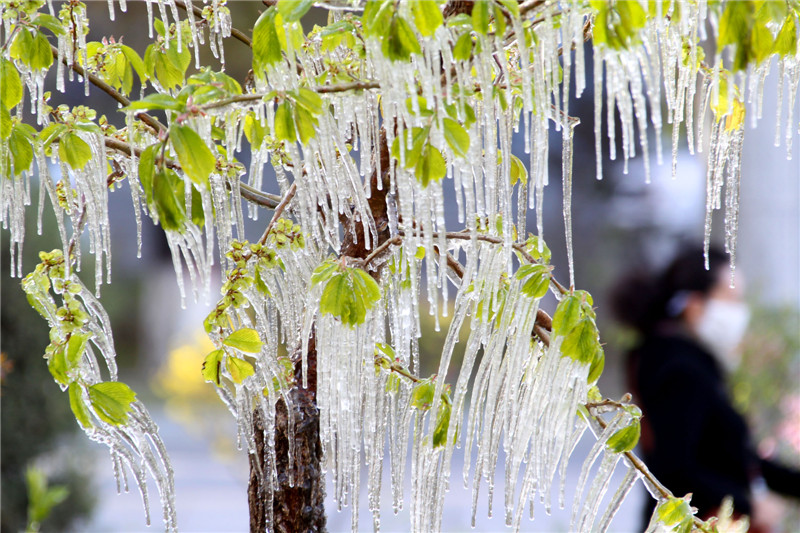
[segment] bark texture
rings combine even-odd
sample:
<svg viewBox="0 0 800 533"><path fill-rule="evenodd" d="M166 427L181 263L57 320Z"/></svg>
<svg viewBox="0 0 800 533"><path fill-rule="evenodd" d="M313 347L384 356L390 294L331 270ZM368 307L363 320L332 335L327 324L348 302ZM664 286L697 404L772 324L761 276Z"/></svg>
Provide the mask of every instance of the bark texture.
<svg viewBox="0 0 800 533"><path fill-rule="evenodd" d="M300 353L295 354L295 375L297 385L291 391L293 416L289 416L286 404L281 399L276 406L275 427L275 454L278 476L271 503L268 497L269 493L268 476L261 475L273 467L267 461L267 448L269 444L260 412L253 413L256 426L256 454L250 455L250 478L248 493L251 533L267 531L270 509L272 513L272 526L269 533L298 533L326 531L326 518L324 506L325 490L324 476L321 468L322 450L319 432L319 414L316 404L316 351L313 336L309 344L308 363L308 389L302 388ZM294 456L289 460L289 434L294 438Z"/></svg>

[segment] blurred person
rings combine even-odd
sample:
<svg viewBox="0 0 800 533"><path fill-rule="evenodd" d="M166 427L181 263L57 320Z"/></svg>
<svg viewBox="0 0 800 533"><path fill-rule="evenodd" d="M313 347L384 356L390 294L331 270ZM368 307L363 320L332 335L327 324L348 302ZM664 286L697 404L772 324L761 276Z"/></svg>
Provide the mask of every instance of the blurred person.
<svg viewBox="0 0 800 533"><path fill-rule="evenodd" d="M709 267L706 271L702 247L687 247L661 272L636 271L622 278L611 293L612 307L619 320L638 332L637 342L627 355L627 379L636 401L643 411L640 445L647 465L657 478L678 497L692 492L691 504L698 508L698 516L705 519L716 514L725 496L732 497L735 517L746 515L750 517L750 532L773 532L783 518L783 502L770 491L800 499L800 471L758 457L745 420L733 407L726 385L726 375L738 366L741 354L736 350L747 328L749 311L742 297L742 276L737 273L735 287L731 287L731 271L728 257L717 249L709 250ZM650 499L645 510L646 525L655 506L655 501Z"/></svg>

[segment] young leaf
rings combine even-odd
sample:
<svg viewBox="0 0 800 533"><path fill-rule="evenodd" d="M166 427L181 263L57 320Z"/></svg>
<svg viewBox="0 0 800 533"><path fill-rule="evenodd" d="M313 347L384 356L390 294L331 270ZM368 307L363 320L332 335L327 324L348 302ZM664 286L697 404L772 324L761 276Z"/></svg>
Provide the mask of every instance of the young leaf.
<svg viewBox="0 0 800 533"><path fill-rule="evenodd" d="M518 270L516 274L517 279L526 280L521 289L522 293L531 298L537 299L542 297L546 294L549 287L551 278L550 273L550 269L545 265L525 265Z"/></svg>
<svg viewBox="0 0 800 533"><path fill-rule="evenodd" d="M267 66L272 65L278 62L282 59L282 51L275 24L276 8L273 6L264 11L256 22L253 31L253 39L252 43L253 57L252 66L256 75L261 75Z"/></svg>
<svg viewBox="0 0 800 533"><path fill-rule="evenodd" d="M10 109L16 106L22 100L23 94L23 89L21 80L16 68L12 62L0 57L0 101L4 109Z"/></svg>
<svg viewBox="0 0 800 533"><path fill-rule="evenodd" d="M431 0L415 0L410 3L411 11L414 18L415 25L422 36L429 37L433 35L438 27L442 26L443 22L443 16L435 1Z"/></svg>
<svg viewBox="0 0 800 533"><path fill-rule="evenodd" d="M88 428L92 427L90 413L82 397L82 387L76 382L72 382L69 386L68 391L70 406L73 413L80 425L84 428Z"/></svg>
<svg viewBox="0 0 800 533"><path fill-rule="evenodd" d="M409 60L412 54L421 54L421 49L419 43L411 27L403 17L399 16L393 16L386 35L384 37L382 45L382 51L385 56L393 61L405 61Z"/></svg>
<svg viewBox="0 0 800 533"><path fill-rule="evenodd" d="M440 151L432 146L428 145L424 147L423 152L417 163L415 171L416 176L424 188L432 181L440 181L446 174L447 165Z"/></svg>
<svg viewBox="0 0 800 533"><path fill-rule="evenodd" d="M606 444L607 448L616 453L620 453L632 450L638 442L641 432L641 425L639 419L634 419L629 425L615 432L608 440Z"/></svg>
<svg viewBox="0 0 800 533"><path fill-rule="evenodd" d="M116 382L115 381L98 383L89 387L89 397L92 405L96 413L101 420L113 425L120 425L126 423L131 409L131 403L135 400L136 394L130 387L121 382Z"/></svg>
<svg viewBox="0 0 800 533"><path fill-rule="evenodd" d="M242 359L228 355L226 359L226 367L233 381L238 384L242 383L247 377L254 375L255 371L253 365Z"/></svg>
<svg viewBox="0 0 800 533"><path fill-rule="evenodd" d="M250 328L242 328L231 333L223 342L223 344L247 353L258 353L261 349L263 343L262 342L258 332Z"/></svg>
<svg viewBox="0 0 800 533"><path fill-rule="evenodd" d="M452 150L454 154L460 157L465 157L469 151L470 143L470 139L469 135L462 125L450 118L444 118L443 121L444 135L446 141Z"/></svg>
<svg viewBox="0 0 800 533"><path fill-rule="evenodd" d="M218 386L220 385L220 379L221 363L224 352L220 348L209 353L205 358L202 367L202 376L207 382L211 382Z"/></svg>
<svg viewBox="0 0 800 533"><path fill-rule="evenodd" d="M291 102L285 100L278 105L275 112L274 123L275 139L290 142L294 142L297 138L297 134L295 128L294 116Z"/></svg>
<svg viewBox="0 0 800 533"><path fill-rule="evenodd" d="M9 142L9 148L14 165L14 175L18 175L30 169L33 161L34 155L30 134L26 134L25 125L20 123L13 126L10 133Z"/></svg>
<svg viewBox="0 0 800 533"><path fill-rule="evenodd" d="M656 511L660 520L667 526L674 526L688 519L690 522L693 515L689 502L685 499L681 498L677 498L673 496L659 504Z"/></svg>
<svg viewBox="0 0 800 533"><path fill-rule="evenodd" d="M76 134L67 131L60 139L58 151L60 159L64 161L75 171L83 169L92 157L92 152L90 146Z"/></svg>
<svg viewBox="0 0 800 533"><path fill-rule="evenodd" d="M79 362L82 355L85 350L87 341L92 337L92 333L88 332L86 333L73 333L68 341L66 351L66 361L69 368L74 368Z"/></svg>
<svg viewBox="0 0 800 533"><path fill-rule="evenodd" d="M553 317L553 333L557 335L564 335L571 331L576 325L580 317L580 312L581 302L578 296L572 294L570 295L565 295L559 303Z"/></svg>
<svg viewBox="0 0 800 533"><path fill-rule="evenodd" d="M429 380L426 379L416 385L412 393L411 400L411 405L413 408L425 410L429 409L433 401L435 389L435 384Z"/></svg>
<svg viewBox="0 0 800 533"><path fill-rule="evenodd" d="M185 107L185 103L182 102L167 94L159 93L155 93L149 95L142 99L130 103L127 109L138 110L165 110L182 111Z"/></svg>
<svg viewBox="0 0 800 533"><path fill-rule="evenodd" d="M489 22L489 8L490 2L484 1L478 1L473 4L472 15L472 24L475 31L484 36L488 34Z"/></svg>
<svg viewBox="0 0 800 533"><path fill-rule="evenodd" d="M604 351L601 345L598 344L594 357L592 361L587 379L587 383L591 384L596 382L600 377L604 369L604 364L605 360Z"/></svg>
<svg viewBox="0 0 800 533"><path fill-rule="evenodd" d="M512 186L520 181L524 184L527 184L528 177L528 173L526 168L522 162L519 158L512 154L510 158L510 182Z"/></svg>
<svg viewBox="0 0 800 533"><path fill-rule="evenodd" d="M180 187L182 188L182 182L170 168L162 171L160 170L154 175L153 184L153 198L156 210L161 226L166 230L182 232L186 218L183 196L178 194L176 190Z"/></svg>
<svg viewBox="0 0 800 533"><path fill-rule="evenodd" d="M433 434L433 444L434 448L438 448L444 446L446 442L449 426L451 414L451 405L447 402L441 402L437 411L436 422Z"/></svg>
<svg viewBox="0 0 800 533"><path fill-rule="evenodd" d="M282 0L277 3L277 8L284 21L288 23L292 22L296 22L300 20L302 16L306 13L313 4L313 0Z"/></svg>
<svg viewBox="0 0 800 533"><path fill-rule="evenodd" d="M471 32L465 31L458 39L453 49L453 58L457 61L464 61L470 59L472 55L473 44Z"/></svg>
<svg viewBox="0 0 800 533"><path fill-rule="evenodd" d="M380 289L374 279L361 269L355 268L337 268L331 274L323 291L320 303L320 311L338 317L343 323L352 327L363 323L366 318L366 312L374 306L380 299Z"/></svg>
<svg viewBox="0 0 800 533"><path fill-rule="evenodd" d="M561 346L561 351L563 355L584 363L591 363L594 359L599 343L597 328L593 320L589 318L582 318L567 335Z"/></svg>
<svg viewBox="0 0 800 533"><path fill-rule="evenodd" d="M191 178L193 182L202 187L208 187L208 179L216 164L216 159L198 134L188 126L173 124L170 128L170 140L185 173Z"/></svg>

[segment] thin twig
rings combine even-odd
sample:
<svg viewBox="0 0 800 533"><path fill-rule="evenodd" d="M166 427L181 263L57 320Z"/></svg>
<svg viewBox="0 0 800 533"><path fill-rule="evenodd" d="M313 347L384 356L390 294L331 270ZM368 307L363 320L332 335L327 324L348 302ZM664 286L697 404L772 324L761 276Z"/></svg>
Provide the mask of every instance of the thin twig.
<svg viewBox="0 0 800 533"><path fill-rule="evenodd" d="M375 81L356 81L358 82L345 83L333 85L327 85L312 87L308 88L320 94L325 94L343 92L354 90L363 90L376 89L380 88L380 84ZM236 95L200 106L198 107L203 111L207 111L213 109L227 106L232 104L262 100L268 93L251 93L249 94Z"/></svg>
<svg viewBox="0 0 800 533"><path fill-rule="evenodd" d="M388 239L382 243L377 247L367 256L361 261L362 267L365 267L378 256L392 245L396 245L401 243L403 238L399 235L395 235L395 236Z"/></svg>
<svg viewBox="0 0 800 533"><path fill-rule="evenodd" d="M276 207L272 218L259 241L260 244L265 244L270 232L281 215L296 193L296 182L293 182L283 198Z"/></svg>

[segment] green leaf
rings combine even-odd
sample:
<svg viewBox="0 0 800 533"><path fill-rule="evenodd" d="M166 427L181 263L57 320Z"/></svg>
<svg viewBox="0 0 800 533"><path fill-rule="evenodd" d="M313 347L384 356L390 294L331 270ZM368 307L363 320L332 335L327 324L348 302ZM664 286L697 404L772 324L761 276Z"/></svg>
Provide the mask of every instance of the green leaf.
<svg viewBox="0 0 800 533"><path fill-rule="evenodd" d="M745 44L748 39L750 31L754 23L755 7L752 1L733 1L724 4L724 10L720 19L717 40L717 44L719 51L723 47L730 44L737 45Z"/></svg>
<svg viewBox="0 0 800 533"><path fill-rule="evenodd" d="M298 138L302 145L306 146L308 145L308 141L316 136L318 121L315 116L314 116L305 108L298 105L294 107L295 121Z"/></svg>
<svg viewBox="0 0 800 533"><path fill-rule="evenodd" d="M29 53L31 54L30 65L33 70L47 70L53 62L52 50L50 44L45 35L38 31L34 40L32 49Z"/></svg>
<svg viewBox="0 0 800 533"><path fill-rule="evenodd" d="M228 355L226 359L226 367L233 381L238 384L242 383L247 377L254 375L255 371L253 365L242 359Z"/></svg>
<svg viewBox="0 0 800 533"><path fill-rule="evenodd" d="M253 57L252 66L256 75L262 75L266 67L281 61L282 57L282 51L275 23L275 18L277 11L274 6L264 11L257 21L253 30L253 39L252 43Z"/></svg>
<svg viewBox="0 0 800 533"><path fill-rule="evenodd" d="M478 1L473 4L472 15L472 24L475 31L484 36L488 34L489 24L489 7L490 3L487 1Z"/></svg>
<svg viewBox="0 0 800 533"><path fill-rule="evenodd" d="M47 348L48 369L55 380L61 384L69 384L69 379L67 373L68 370L65 355L65 348L63 344L52 344Z"/></svg>
<svg viewBox="0 0 800 533"><path fill-rule="evenodd" d="M188 126L173 124L170 128L170 140L184 171L192 180L196 184L202 187L208 187L209 176L216 166L216 159L208 147L197 133Z"/></svg>
<svg viewBox="0 0 800 533"><path fill-rule="evenodd" d="M60 35L64 35L66 32L60 20L54 16L47 13L38 13L31 21L32 24L43 27L49 30L57 36Z"/></svg>
<svg viewBox="0 0 800 533"><path fill-rule="evenodd" d="M220 348L209 353L205 358L202 367L202 376L207 382L211 382L218 386L220 385L220 379L221 363L224 352Z"/></svg>
<svg viewBox="0 0 800 533"><path fill-rule="evenodd" d="M470 139L469 135L462 125L450 118L444 118L443 121L444 135L446 141L452 150L454 154L460 157L465 157L469 151L470 143Z"/></svg>
<svg viewBox="0 0 800 533"><path fill-rule="evenodd" d="M594 357L592 361L587 379L587 383L591 384L596 382L600 377L604 369L605 357L603 348L598 344Z"/></svg>
<svg viewBox="0 0 800 533"><path fill-rule="evenodd" d="M443 25L443 17L441 12L435 1L431 0L414 0L410 4L412 15L417 29L423 37L431 37L439 27Z"/></svg>
<svg viewBox="0 0 800 533"><path fill-rule="evenodd" d="M433 146L427 145L424 149L422 155L418 161L416 166L415 173L418 180L426 188L431 181L440 181L446 174L447 167L446 162L440 151Z"/></svg>
<svg viewBox="0 0 800 533"><path fill-rule="evenodd" d="M34 44L34 38L30 31L22 27L14 39L9 49L9 54L12 59L16 59L32 69L32 64L33 56L32 52Z"/></svg>
<svg viewBox="0 0 800 533"><path fill-rule="evenodd" d="M617 431L610 437L606 443L607 448L613 452L620 453L632 450L638 442L641 432L641 427L639 419L635 419L627 426Z"/></svg>
<svg viewBox="0 0 800 533"><path fill-rule="evenodd" d="M196 187L192 187L191 219L192 223L200 228L204 227L205 219L205 214L202 203L202 196Z"/></svg>
<svg viewBox="0 0 800 533"><path fill-rule="evenodd" d="M131 403L135 400L136 394L130 387L121 382L112 382L114 381L95 384L89 387L89 397L92 405L96 413L101 420L113 425L120 425L126 423L131 409Z"/></svg>
<svg viewBox="0 0 800 533"><path fill-rule="evenodd" d="M67 130L67 126L65 124L57 123L52 123L39 131L38 139L42 144L43 147L47 147L57 138L61 136L63 132Z"/></svg>
<svg viewBox="0 0 800 533"><path fill-rule="evenodd" d="M282 0L276 4L278 11L286 23L287 22L296 22L300 20L302 16L306 14L306 13L313 4L313 0Z"/></svg>
<svg viewBox="0 0 800 533"><path fill-rule="evenodd" d="M30 169L33 161L34 155L31 139L25 132L23 124L16 124L11 130L9 141L9 147L14 165L14 175L18 175Z"/></svg>
<svg viewBox="0 0 800 533"><path fill-rule="evenodd" d="M90 413L82 397L82 387L76 382L72 382L69 386L68 391L70 406L73 413L76 419L83 428L89 428L93 425L91 422Z"/></svg>
<svg viewBox="0 0 800 533"><path fill-rule="evenodd" d="M86 344L92 336L91 331L86 333L74 333L71 335L66 348L66 361L69 369L71 369L77 366L86 348Z"/></svg>
<svg viewBox="0 0 800 533"><path fill-rule="evenodd" d="M435 389L435 384L431 381L426 379L417 384L413 389L410 401L413 408L425 410L429 409L433 401Z"/></svg>
<svg viewBox="0 0 800 533"><path fill-rule="evenodd" d="M254 115L254 113L249 113L245 116L244 125L244 132L251 146L256 149L261 147L265 138L266 128L262 125L261 120Z"/></svg>
<svg viewBox="0 0 800 533"><path fill-rule="evenodd" d="M550 268L545 265L524 265L516 272L516 278L522 280L526 280L521 289L522 293L531 298L537 299L543 297L547 292L551 281Z"/></svg>
<svg viewBox="0 0 800 533"><path fill-rule="evenodd" d="M12 122L10 114L8 110L4 106L0 106L0 140L4 140L10 137L12 129ZM10 164L10 161L5 161L5 165ZM9 171L10 174L10 168Z"/></svg>
<svg viewBox="0 0 800 533"><path fill-rule="evenodd" d="M138 168L139 181L144 191L148 205L152 205L154 200L153 195L153 187L155 171L155 160L156 152L161 148L161 143L156 143L147 147L142 151L139 159Z"/></svg>
<svg viewBox="0 0 800 533"><path fill-rule="evenodd" d="M73 170L79 170L83 169L92 157L92 152L90 146L76 134L67 131L60 139L59 144L58 153L61 160L66 162Z"/></svg>
<svg viewBox="0 0 800 533"><path fill-rule="evenodd" d="M520 181L524 184L527 184L528 177L528 173L526 168L522 162L519 158L512 154L510 157L510 182L512 186Z"/></svg>
<svg viewBox="0 0 800 533"><path fill-rule="evenodd" d="M259 353L263 344L257 331L250 328L242 328L231 333L223 342L223 344L247 353Z"/></svg>
<svg viewBox="0 0 800 533"><path fill-rule="evenodd" d="M289 142L294 142L297 138L294 119L293 106L289 101L285 100L277 106L274 118L274 129L276 139Z"/></svg>
<svg viewBox="0 0 800 533"><path fill-rule="evenodd" d="M580 298L573 294L565 295L559 303L553 317L553 333L557 335L564 335L570 332L577 324L580 318L580 311L581 305Z"/></svg>
<svg viewBox="0 0 800 533"><path fill-rule="evenodd" d="M330 276L323 291L320 303L320 311L338 317L343 323L352 327L365 321L367 311L373 307L380 299L380 288L373 278L361 269L336 266L335 271L330 272ZM320 273L320 277L328 275Z"/></svg>
<svg viewBox="0 0 800 533"><path fill-rule="evenodd" d="M132 67L136 72L142 82L144 82L147 78L144 62L137 52L129 46L120 44L119 46L121 51Z"/></svg>
<svg viewBox="0 0 800 533"><path fill-rule="evenodd" d="M451 414L451 407L449 403L442 401L437 411L436 422L433 433L433 444L434 448L438 448L444 446L446 442L449 426Z"/></svg>
<svg viewBox="0 0 800 533"><path fill-rule="evenodd" d="M16 68L12 62L0 57L0 100L4 109L10 109L16 106L22 100L23 94L23 88L21 79Z"/></svg>
<svg viewBox="0 0 800 533"><path fill-rule="evenodd" d="M783 24L775 39L775 52L782 56L788 56L796 53L798 44L796 22L796 16L790 14L786 19Z"/></svg>
<svg viewBox="0 0 800 533"><path fill-rule="evenodd" d="M589 318L582 318L566 336L561 346L561 351L563 355L584 363L591 363L594 359L599 343L597 328L593 320Z"/></svg>
<svg viewBox="0 0 800 533"><path fill-rule="evenodd" d="M394 0L369 0L366 5L362 17L362 21L365 32L365 36L371 36L385 32L386 28L390 23L390 19L394 12Z"/></svg>
<svg viewBox="0 0 800 533"><path fill-rule="evenodd" d="M382 51L384 55L392 61L405 61L409 60L412 54L421 54L421 49L419 43L409 23L402 16L394 16L391 21L390 25L382 43Z"/></svg>
<svg viewBox="0 0 800 533"><path fill-rule="evenodd" d="M137 101L131 102L127 109L136 110L172 110L182 112L185 107L185 103L178 100L168 94L160 93L155 93Z"/></svg>
<svg viewBox="0 0 800 533"><path fill-rule="evenodd" d="M682 498L677 498L673 496L659 503L656 511L659 518L666 526L674 526L688 519L691 521L693 514L688 501Z"/></svg>
<svg viewBox="0 0 800 533"><path fill-rule="evenodd" d="M471 32L465 31L458 39L453 49L453 58L457 61L466 61L472 57L473 44Z"/></svg>
<svg viewBox="0 0 800 533"><path fill-rule="evenodd" d="M184 230L184 225L186 217L183 199L183 195L179 195L176 190L183 185L182 181L178 177L172 169L165 169L155 173L153 181L153 198L159 221L163 229L181 232Z"/></svg>

